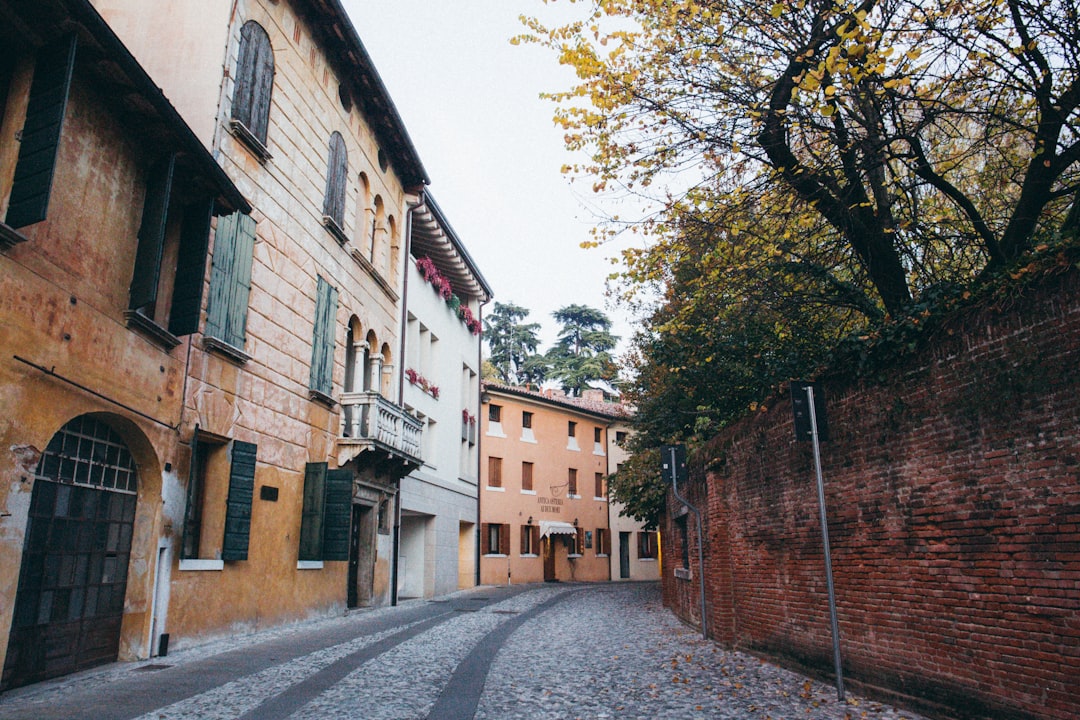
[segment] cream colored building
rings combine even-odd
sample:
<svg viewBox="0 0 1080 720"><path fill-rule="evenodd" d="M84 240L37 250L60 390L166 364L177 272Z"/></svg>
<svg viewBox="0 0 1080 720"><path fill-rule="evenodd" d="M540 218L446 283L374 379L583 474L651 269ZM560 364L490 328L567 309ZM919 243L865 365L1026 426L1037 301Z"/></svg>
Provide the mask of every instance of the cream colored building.
<svg viewBox="0 0 1080 720"><path fill-rule="evenodd" d="M251 217L228 217L217 223L202 323L186 350L179 437L184 449L173 460L175 474L163 487L165 524L159 547L168 575L161 597L160 634L170 634L174 644L392 601L399 480L422 464L423 424L403 403L403 322L408 228L427 176L391 100L350 21L336 0L161 0L150 10L142 0L93 0L254 207ZM235 467L254 466L245 554L228 547Z"/></svg>
<svg viewBox="0 0 1080 720"><path fill-rule="evenodd" d="M480 574L483 585L548 581L605 581L610 579L611 536L606 482L610 467L608 426L624 415L623 405L604 402L602 392L591 392L584 398L570 398L558 391L537 391L486 382L482 389L482 413L480 507Z"/></svg>
<svg viewBox="0 0 1080 720"><path fill-rule="evenodd" d="M660 539L658 530L645 531L643 523L621 514L624 506L613 499L609 504L610 524L613 546L611 557L611 578L616 581L635 580L649 581L660 579ZM627 418L623 418L612 424L608 432L608 452L612 474L618 474L621 465L630 457L625 445L633 433Z"/></svg>

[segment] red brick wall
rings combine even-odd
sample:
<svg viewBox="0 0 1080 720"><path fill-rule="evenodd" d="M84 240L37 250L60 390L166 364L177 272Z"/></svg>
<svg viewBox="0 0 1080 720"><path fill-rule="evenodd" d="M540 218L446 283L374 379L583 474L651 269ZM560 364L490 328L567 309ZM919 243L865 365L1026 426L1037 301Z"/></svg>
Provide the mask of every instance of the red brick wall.
<svg viewBox="0 0 1080 720"><path fill-rule="evenodd" d="M857 687L931 713L966 718L1080 718L1080 274L1074 270L1018 297L1005 312L978 311L958 320L921 357L892 368L876 381L849 381L837 375L824 380L831 440L821 445L845 678ZM709 635L720 641L823 676L832 674L831 639L811 444L794 442L790 398L782 396L768 409L730 428L692 458L689 500L703 511ZM671 518L664 519L664 601L691 624L700 622L700 599L696 547L690 547L691 581L673 576L681 560ZM693 515L688 515L690 542L696 542Z"/></svg>

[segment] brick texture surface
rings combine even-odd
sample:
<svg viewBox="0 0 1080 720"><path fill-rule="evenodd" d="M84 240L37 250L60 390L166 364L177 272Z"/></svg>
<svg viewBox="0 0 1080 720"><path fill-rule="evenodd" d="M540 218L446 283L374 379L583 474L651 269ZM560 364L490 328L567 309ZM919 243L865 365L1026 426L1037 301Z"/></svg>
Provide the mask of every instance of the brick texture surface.
<svg viewBox="0 0 1080 720"><path fill-rule="evenodd" d="M942 330L926 352L891 369L878 381L850 380L835 371L824 380L831 439L821 447L845 678L860 688L941 716L968 718L1080 718L1080 464L1080 272L1055 277L1013 299L1007 308L973 311ZM831 639L812 445L795 442L789 397L778 397L770 408L728 429L693 458L688 498L703 514L708 633L725 644L755 652L824 677L832 673ZM701 607L693 515L688 516L691 579L675 578L681 539L670 516L662 522L667 561L663 573L665 602L688 622L699 624Z"/></svg>

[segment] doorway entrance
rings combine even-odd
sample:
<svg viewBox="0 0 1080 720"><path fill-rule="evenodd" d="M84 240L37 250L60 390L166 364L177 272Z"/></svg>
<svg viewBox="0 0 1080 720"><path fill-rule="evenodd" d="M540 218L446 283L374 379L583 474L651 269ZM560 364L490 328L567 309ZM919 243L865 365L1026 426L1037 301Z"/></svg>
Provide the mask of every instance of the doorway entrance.
<svg viewBox="0 0 1080 720"><path fill-rule="evenodd" d="M542 541L543 567L545 582L552 582L557 581L556 573L555 550L555 544L551 535L546 535Z"/></svg>
<svg viewBox="0 0 1080 720"><path fill-rule="evenodd" d="M372 596L374 564L375 560L375 532L375 507L353 503L352 508L348 573L347 608L363 607L370 604Z"/></svg>
<svg viewBox="0 0 1080 720"><path fill-rule="evenodd" d="M630 579L630 542L631 532L619 532L619 540L620 579Z"/></svg>
<svg viewBox="0 0 1080 720"><path fill-rule="evenodd" d="M36 468L9 644L0 687L9 689L117 660L137 497L136 466L125 443L108 425L95 417L83 416L70 421L51 440Z"/></svg>

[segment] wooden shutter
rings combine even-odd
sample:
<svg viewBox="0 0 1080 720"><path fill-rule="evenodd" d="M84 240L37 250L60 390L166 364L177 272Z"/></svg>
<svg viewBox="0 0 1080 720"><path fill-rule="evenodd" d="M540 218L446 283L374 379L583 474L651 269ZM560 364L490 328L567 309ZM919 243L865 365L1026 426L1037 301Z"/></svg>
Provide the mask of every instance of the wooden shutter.
<svg viewBox="0 0 1080 720"><path fill-rule="evenodd" d="M26 119L22 130L17 162L9 199L6 223L15 229L42 221L46 218L52 183L69 92L76 49L76 36L70 35L42 49L38 54L28 101Z"/></svg>
<svg viewBox="0 0 1080 720"><path fill-rule="evenodd" d="M202 482L199 434L199 425L196 423L191 442L191 451L185 509L181 543L181 558L193 558L198 557L201 528L201 508L197 505L201 500L198 484Z"/></svg>
<svg viewBox="0 0 1080 720"><path fill-rule="evenodd" d="M222 553L222 560L247 560L248 552L257 447L255 444L239 441L232 441L231 464Z"/></svg>
<svg viewBox="0 0 1080 720"><path fill-rule="evenodd" d="M491 548L490 539L490 523L481 523L482 548L484 554L490 554L495 551Z"/></svg>
<svg viewBox="0 0 1080 720"><path fill-rule="evenodd" d="M499 526L499 547L498 552L503 555L510 555L510 524L504 524Z"/></svg>
<svg viewBox="0 0 1080 720"><path fill-rule="evenodd" d="M611 534L609 529L599 529L598 532L602 539L602 554L611 555Z"/></svg>
<svg viewBox="0 0 1080 720"><path fill-rule="evenodd" d="M350 468L329 470L326 475L323 528L323 544L322 559L329 561L349 561L349 549L353 477Z"/></svg>
<svg viewBox="0 0 1080 720"><path fill-rule="evenodd" d="M167 223L169 200L171 192L173 171L175 166L175 155L171 153L151 166L147 180L134 269L130 289L129 309L145 311L152 319L154 313L153 306L156 300L161 269L161 260Z"/></svg>
<svg viewBox="0 0 1080 720"><path fill-rule="evenodd" d="M308 463L305 467L302 513L298 559L303 561L322 560L323 525L325 498L325 485L327 472L327 462Z"/></svg>
<svg viewBox="0 0 1080 720"><path fill-rule="evenodd" d="M327 179L323 213L333 219L340 229L344 227L344 216L345 194L347 179L347 152L344 140L340 133L335 131L331 136L329 144L329 159L327 173Z"/></svg>
<svg viewBox="0 0 1080 720"><path fill-rule="evenodd" d="M264 29L255 21L248 21L242 28L235 88L231 116L240 122L265 146L267 138L268 120L274 72L273 52L269 38Z"/></svg>
<svg viewBox="0 0 1080 720"><path fill-rule="evenodd" d="M522 555L528 554L529 550L529 545L531 526L523 525L520 528L520 547L519 554Z"/></svg>
<svg viewBox="0 0 1080 720"><path fill-rule="evenodd" d="M218 219L211 273L211 280L207 314L206 334L217 338L241 350L245 343L246 319L251 286L251 275L256 223L250 216L236 213Z"/></svg>
<svg viewBox="0 0 1080 720"><path fill-rule="evenodd" d="M335 324L338 292L319 275L318 280L311 368L310 377L310 388L328 396L332 393L333 354L335 343Z"/></svg>
<svg viewBox="0 0 1080 720"><path fill-rule="evenodd" d="M169 315L169 332L177 336L187 335L197 331L205 276L206 257L213 202L213 198L207 198L203 201L193 204L185 208L182 226L172 304Z"/></svg>

